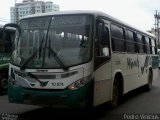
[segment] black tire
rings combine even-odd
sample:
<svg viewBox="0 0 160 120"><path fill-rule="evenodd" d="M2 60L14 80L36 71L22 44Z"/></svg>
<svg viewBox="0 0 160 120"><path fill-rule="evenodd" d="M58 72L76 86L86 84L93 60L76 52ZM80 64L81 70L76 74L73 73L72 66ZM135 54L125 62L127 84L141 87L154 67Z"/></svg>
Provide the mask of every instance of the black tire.
<svg viewBox="0 0 160 120"><path fill-rule="evenodd" d="M7 86L8 82L8 75L4 73L3 73L1 74L0 75L0 94L2 95L7 93L7 89L8 85Z"/></svg>
<svg viewBox="0 0 160 120"><path fill-rule="evenodd" d="M150 91L152 88L153 75L151 70L149 70L148 79L148 84L146 86L146 91Z"/></svg>
<svg viewBox="0 0 160 120"><path fill-rule="evenodd" d="M111 103L111 107L114 108L119 105L120 101L121 95L120 87L118 82L117 79L115 79L113 85L113 87L112 96L113 94L112 98L113 96Z"/></svg>

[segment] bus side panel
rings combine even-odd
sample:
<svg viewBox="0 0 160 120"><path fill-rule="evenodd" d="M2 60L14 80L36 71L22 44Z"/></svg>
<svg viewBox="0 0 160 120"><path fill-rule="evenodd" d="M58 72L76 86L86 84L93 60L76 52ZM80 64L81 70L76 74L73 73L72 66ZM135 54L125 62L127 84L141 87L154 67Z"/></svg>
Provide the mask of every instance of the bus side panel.
<svg viewBox="0 0 160 120"><path fill-rule="evenodd" d="M157 80L158 76L159 72L158 74L159 69L157 68L155 69L153 69L153 81Z"/></svg>
<svg viewBox="0 0 160 120"><path fill-rule="evenodd" d="M94 90L94 106L96 106L109 101L111 100L111 85L112 87L111 83L112 85L111 72L111 63L109 60L109 62L104 64L97 69L95 71L95 75Z"/></svg>
<svg viewBox="0 0 160 120"><path fill-rule="evenodd" d="M151 59L150 55L139 54L138 56L139 64L139 87L144 85L148 83L148 79L149 67Z"/></svg>
<svg viewBox="0 0 160 120"><path fill-rule="evenodd" d="M126 61L127 59L126 64L127 67L125 71L126 73L124 77L124 93L130 92L129 91L134 89L138 87L138 83L139 79L138 74L138 65L139 67L138 55L136 54L127 54L127 56Z"/></svg>
<svg viewBox="0 0 160 120"><path fill-rule="evenodd" d="M123 79L123 94L124 94L138 87L139 85L138 81L139 83L138 68L139 62L137 58L137 54L133 54L121 53L116 52L118 53L113 53L112 56L112 60L113 78L114 78L118 70L119 71L120 71L122 75Z"/></svg>
<svg viewBox="0 0 160 120"><path fill-rule="evenodd" d="M151 66L152 64L153 77L153 82L155 79L156 81L158 77L159 67L160 62L159 61L159 56L152 56L152 61Z"/></svg>
<svg viewBox="0 0 160 120"><path fill-rule="evenodd" d="M126 53L123 53L115 52L113 53L112 54L112 70L113 76L111 77L115 78L115 74L116 76L117 72L121 72L123 79L125 85L125 76L127 71L127 67L126 63L127 65L126 57ZM129 84L128 86L130 86Z"/></svg>

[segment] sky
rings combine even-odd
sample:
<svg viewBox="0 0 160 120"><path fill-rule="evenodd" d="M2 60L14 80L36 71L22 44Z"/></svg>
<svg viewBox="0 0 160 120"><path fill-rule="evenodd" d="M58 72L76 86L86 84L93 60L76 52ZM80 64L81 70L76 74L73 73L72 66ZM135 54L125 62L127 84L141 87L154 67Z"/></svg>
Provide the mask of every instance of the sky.
<svg viewBox="0 0 160 120"><path fill-rule="evenodd" d="M160 12L160 0L43 0L46 1L51 1L54 3L59 5L61 11L70 10L96 10L104 12L116 18L140 29L145 31L149 30L154 27L155 20L154 19L154 15L156 11ZM15 5L15 1L20 2L22 2L22 0L0 0L0 23L7 23L3 21L11 22L10 21L10 7Z"/></svg>

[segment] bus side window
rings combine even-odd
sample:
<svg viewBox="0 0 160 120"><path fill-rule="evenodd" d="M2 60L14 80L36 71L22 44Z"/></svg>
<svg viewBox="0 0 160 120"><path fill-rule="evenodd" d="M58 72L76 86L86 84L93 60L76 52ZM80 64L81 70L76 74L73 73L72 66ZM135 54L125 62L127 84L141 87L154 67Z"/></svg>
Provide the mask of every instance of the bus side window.
<svg viewBox="0 0 160 120"><path fill-rule="evenodd" d="M156 43L154 39L151 39L152 52L152 54L156 54L156 50L157 52L156 47Z"/></svg>
<svg viewBox="0 0 160 120"><path fill-rule="evenodd" d="M103 31L102 37L100 41L100 48L102 52L101 51L103 57L104 56L109 56L109 29L106 27L104 27L104 33Z"/></svg>
<svg viewBox="0 0 160 120"><path fill-rule="evenodd" d="M131 53L135 53L136 51L136 47L135 34L134 32L128 29L126 29L126 48L127 52Z"/></svg>
<svg viewBox="0 0 160 120"><path fill-rule="evenodd" d="M144 47L143 40L143 36L141 34L137 33L137 39L138 51L140 53L144 53L145 52Z"/></svg>
<svg viewBox="0 0 160 120"><path fill-rule="evenodd" d="M112 24L111 25L111 36L112 46L112 50L115 52L126 52L126 44L125 37L124 28L118 25Z"/></svg>
<svg viewBox="0 0 160 120"><path fill-rule="evenodd" d="M95 46L95 52L97 53L94 53L98 56L103 56L101 57L106 56L106 57L109 56L109 30L107 26L105 26L105 23L101 21L101 23L100 21L97 25L97 35L98 41L96 41Z"/></svg>
<svg viewBox="0 0 160 120"><path fill-rule="evenodd" d="M152 53L152 47L151 38L149 38L149 42L150 52L152 55L153 51Z"/></svg>

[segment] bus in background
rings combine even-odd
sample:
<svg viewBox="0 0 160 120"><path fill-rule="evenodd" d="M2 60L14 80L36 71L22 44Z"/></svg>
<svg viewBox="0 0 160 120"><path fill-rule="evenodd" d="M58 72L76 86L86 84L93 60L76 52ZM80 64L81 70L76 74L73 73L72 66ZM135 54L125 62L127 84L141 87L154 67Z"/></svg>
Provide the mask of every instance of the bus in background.
<svg viewBox="0 0 160 120"><path fill-rule="evenodd" d="M11 51L12 43L14 40L15 33L15 29L11 28L6 28L3 32L3 25L0 25L0 94L5 94L7 93L7 89L8 75L8 71L9 65L10 55Z"/></svg>
<svg viewBox="0 0 160 120"><path fill-rule="evenodd" d="M139 87L144 86L147 90L151 89L153 81L158 77L158 57L157 53L156 40L154 36L150 34L137 29L125 23L102 12L94 11L63 11L65 12L48 13L32 15L22 18L18 24L6 24L6 26L15 26L16 30L16 35L10 61L9 68L8 95L9 101L12 103L18 103L39 105L79 107L96 106L108 102L113 106L117 106L123 95Z"/></svg>

